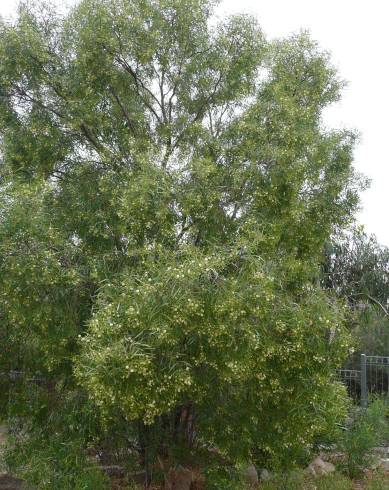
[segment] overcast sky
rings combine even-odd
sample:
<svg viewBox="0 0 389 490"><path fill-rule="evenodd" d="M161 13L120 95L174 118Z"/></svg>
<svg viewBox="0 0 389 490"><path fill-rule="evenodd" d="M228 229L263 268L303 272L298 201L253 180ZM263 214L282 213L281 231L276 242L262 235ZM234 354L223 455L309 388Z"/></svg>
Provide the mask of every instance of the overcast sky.
<svg viewBox="0 0 389 490"><path fill-rule="evenodd" d="M221 13L242 12L251 13L258 18L265 33L269 38L285 36L303 29L308 29L321 46L332 53L332 59L342 77L350 83L345 90L342 101L326 113L326 124L335 127L350 127L358 130L361 134L361 140L355 153L355 167L371 179L371 187L362 196L362 210L359 216L360 223L364 224L367 231L375 234L380 242L389 246L389 178L389 133L389 126L387 121L389 113L389 31L387 24L389 5L388 0L238 0L224 0L219 9ZM18 0L0 0L0 15L7 17L12 13ZM60 4L69 3L73 0L65 0Z"/></svg>

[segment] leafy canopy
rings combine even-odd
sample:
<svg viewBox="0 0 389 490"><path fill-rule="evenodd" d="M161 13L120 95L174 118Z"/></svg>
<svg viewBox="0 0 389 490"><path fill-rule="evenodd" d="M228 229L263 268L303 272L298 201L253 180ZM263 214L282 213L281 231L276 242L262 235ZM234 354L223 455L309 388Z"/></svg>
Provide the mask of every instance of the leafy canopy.
<svg viewBox="0 0 389 490"><path fill-rule="evenodd" d="M281 459L293 447L304 447L341 409L341 392L330 380L331 372L348 351L342 309L315 286L321 251L332 230L349 222L357 201L358 184L351 165L354 133L323 128L321 112L339 98L342 85L326 54L305 33L269 43L253 18L241 15L215 21L213 1L202 0L83 0L63 18L44 5L21 4L16 22L0 24L0 124L1 142L0 255L2 366L42 373L73 389L84 390L108 425L121 417L139 429L137 447L151 447L145 440L153 427L160 436L156 452L180 442L193 447L214 444L223 452L242 458L265 453Z"/></svg>

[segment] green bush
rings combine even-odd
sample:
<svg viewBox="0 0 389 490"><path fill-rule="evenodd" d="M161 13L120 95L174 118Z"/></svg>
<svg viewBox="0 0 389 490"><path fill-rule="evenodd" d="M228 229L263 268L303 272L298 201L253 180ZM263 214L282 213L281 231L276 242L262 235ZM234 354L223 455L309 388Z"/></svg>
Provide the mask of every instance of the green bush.
<svg viewBox="0 0 389 490"><path fill-rule="evenodd" d="M228 490L241 490L243 484L240 478L239 473L235 467L228 467L220 465L221 466L210 466L205 472L206 486L207 490L217 490L221 489Z"/></svg>
<svg viewBox="0 0 389 490"><path fill-rule="evenodd" d="M55 489L68 490L106 490L108 486L108 481L93 461L89 460L76 440L64 440L55 433L50 437L39 435L35 433L29 433L28 435L9 438L12 449L6 451L5 458L9 471L13 474L23 479L28 483L42 490L51 490Z"/></svg>
<svg viewBox="0 0 389 490"><path fill-rule="evenodd" d="M373 447L377 446L387 438L389 429L386 417L388 413L388 407L384 401L378 399L370 405L368 409L355 408L351 415L349 425L340 437L339 446L345 456L345 469L349 476L353 478L360 475L363 469L369 466L372 461L372 452Z"/></svg>

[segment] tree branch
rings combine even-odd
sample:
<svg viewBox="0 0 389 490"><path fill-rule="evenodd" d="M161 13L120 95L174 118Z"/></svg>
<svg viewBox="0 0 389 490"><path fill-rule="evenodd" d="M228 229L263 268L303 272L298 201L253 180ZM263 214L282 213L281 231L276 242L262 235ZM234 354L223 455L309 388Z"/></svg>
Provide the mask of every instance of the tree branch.
<svg viewBox="0 0 389 490"><path fill-rule="evenodd" d="M198 121L204 114L206 110L207 105L211 102L216 93L218 87L222 79L222 75L220 72L218 79L215 84L214 88L212 91L201 105L196 114L192 120L178 136L174 144L170 146L166 152L162 162L162 167L166 168L169 158L177 147L178 145L185 135L185 134L189 127Z"/></svg>
<svg viewBox="0 0 389 490"><path fill-rule="evenodd" d="M388 311L378 300L366 293L358 293L352 296L364 296L374 303L379 306L384 313L385 315L389 317L389 313Z"/></svg>
<svg viewBox="0 0 389 490"><path fill-rule="evenodd" d="M127 110L126 109L115 91L111 85L110 90L111 94L114 98L121 110L121 111L127 122L127 124L133 135L135 135L135 131L134 122L130 117Z"/></svg>
<svg viewBox="0 0 389 490"><path fill-rule="evenodd" d="M127 62L119 57L114 58L126 72L130 74L134 81L137 88L137 94L141 97L142 101L145 105L153 114L159 123L163 123L160 117L152 105L143 97L141 95L139 88L140 87L146 92L156 101L160 107L160 104L158 100L155 96L144 84L139 78L135 72Z"/></svg>

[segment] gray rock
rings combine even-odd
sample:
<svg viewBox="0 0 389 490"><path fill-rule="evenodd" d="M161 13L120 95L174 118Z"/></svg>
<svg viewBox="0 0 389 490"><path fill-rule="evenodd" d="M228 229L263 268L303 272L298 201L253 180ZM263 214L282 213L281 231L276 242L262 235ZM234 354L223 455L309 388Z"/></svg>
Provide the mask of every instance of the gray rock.
<svg viewBox="0 0 389 490"><path fill-rule="evenodd" d="M323 461L319 456L312 461L312 463L307 467L306 471L310 474L315 477L322 476L326 475L335 471L335 466L331 463Z"/></svg>
<svg viewBox="0 0 389 490"><path fill-rule="evenodd" d="M373 471L377 470L380 466L380 462L381 458L374 457L370 462L369 469L365 467L364 471L373 470Z"/></svg>
<svg viewBox="0 0 389 490"><path fill-rule="evenodd" d="M260 480L263 481L267 481L271 480L272 476L270 472L266 469L262 469L260 473Z"/></svg>
<svg viewBox="0 0 389 490"><path fill-rule="evenodd" d="M7 427L4 425L0 425L0 445L1 445L5 444L7 436Z"/></svg>
<svg viewBox="0 0 389 490"><path fill-rule="evenodd" d="M259 481L258 474L258 473L254 465L250 463L245 467L242 470L242 478L246 484L252 487L258 486Z"/></svg>
<svg viewBox="0 0 389 490"><path fill-rule="evenodd" d="M389 472L389 458L381 458L379 463L379 467L384 471L385 471Z"/></svg>
<svg viewBox="0 0 389 490"><path fill-rule="evenodd" d="M125 474L124 468L122 466L116 465L102 465L104 466L100 466L100 468L107 476L112 477L123 478Z"/></svg>
<svg viewBox="0 0 389 490"><path fill-rule="evenodd" d="M374 449L373 447L373 452L376 454L381 456L382 457L389 457L389 448L387 447L375 447Z"/></svg>

